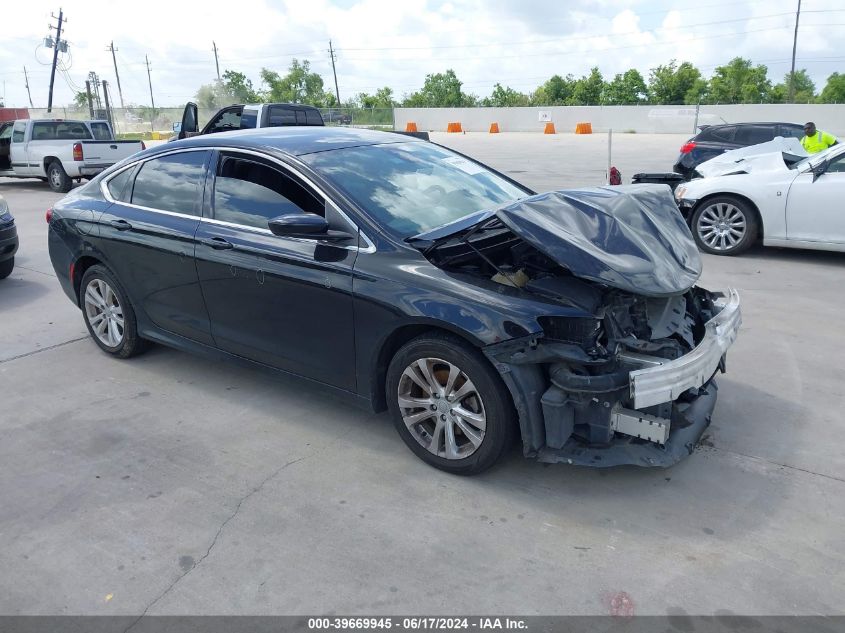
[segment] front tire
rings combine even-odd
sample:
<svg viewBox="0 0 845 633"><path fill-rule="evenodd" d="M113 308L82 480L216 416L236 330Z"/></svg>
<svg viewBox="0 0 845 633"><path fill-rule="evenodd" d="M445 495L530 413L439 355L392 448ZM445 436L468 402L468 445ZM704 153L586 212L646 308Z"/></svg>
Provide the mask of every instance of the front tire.
<svg viewBox="0 0 845 633"><path fill-rule="evenodd" d="M509 392L492 366L478 351L458 338L433 332L415 339L400 348L392 360L387 371L386 390L387 401L395 427L409 448L426 463L450 473L465 475L480 473L498 461L512 443L516 416Z"/></svg>
<svg viewBox="0 0 845 633"><path fill-rule="evenodd" d="M94 265L86 271L81 281L79 300L87 328L92 338L103 351L120 358L127 358L141 353L149 347L149 343L138 335L135 313L122 286L108 269L100 265Z"/></svg>
<svg viewBox="0 0 845 633"><path fill-rule="evenodd" d="M756 213L747 202L732 196L720 196L706 200L698 205L692 217L691 227L694 238L699 248L703 251L710 254L731 256L740 254L750 248L757 239L758 227Z"/></svg>
<svg viewBox="0 0 845 633"><path fill-rule="evenodd" d="M47 176L49 185L52 190L59 193L66 193L70 191L73 185L72 180L67 174L59 161L54 161L49 164L47 171Z"/></svg>
<svg viewBox="0 0 845 633"><path fill-rule="evenodd" d="M14 256L8 259L0 262L0 279L4 279L8 277L12 273L14 266Z"/></svg>

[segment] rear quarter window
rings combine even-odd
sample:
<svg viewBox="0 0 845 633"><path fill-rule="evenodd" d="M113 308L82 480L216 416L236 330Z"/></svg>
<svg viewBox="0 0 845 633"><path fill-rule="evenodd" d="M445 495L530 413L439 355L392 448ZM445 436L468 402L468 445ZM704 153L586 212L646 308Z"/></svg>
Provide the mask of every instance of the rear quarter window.
<svg viewBox="0 0 845 633"><path fill-rule="evenodd" d="M99 122L99 123L96 122L91 124L91 129L93 133L95 140L112 140L112 135L110 129L106 123Z"/></svg>
<svg viewBox="0 0 845 633"><path fill-rule="evenodd" d="M736 130L736 126L712 126L714 127L709 127L702 131L695 139L699 141L712 141L733 142Z"/></svg>
<svg viewBox="0 0 845 633"><path fill-rule="evenodd" d="M132 204L154 209L189 215L198 215L198 191L202 185L205 172L204 167L207 155L206 151L194 151L169 155L149 160L142 165L133 185L131 201Z"/></svg>
<svg viewBox="0 0 845 633"><path fill-rule="evenodd" d="M107 184L109 192L113 199L119 201L124 202L128 200L131 188L127 186L127 185L134 170L134 168L129 168L110 179Z"/></svg>

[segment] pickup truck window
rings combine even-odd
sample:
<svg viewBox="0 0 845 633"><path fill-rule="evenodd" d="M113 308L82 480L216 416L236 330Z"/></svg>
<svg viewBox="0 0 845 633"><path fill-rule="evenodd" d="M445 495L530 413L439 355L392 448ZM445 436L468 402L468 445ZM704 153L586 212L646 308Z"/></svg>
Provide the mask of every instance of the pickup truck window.
<svg viewBox="0 0 845 633"><path fill-rule="evenodd" d="M24 141L25 133L25 123L23 124L17 123L19 124L15 124L11 142L15 143L19 143Z"/></svg>
<svg viewBox="0 0 845 633"><path fill-rule="evenodd" d="M269 119L268 124L270 127L283 126L292 126L297 125L297 120L296 113L292 110L285 108L271 106L269 110L268 119Z"/></svg>
<svg viewBox="0 0 845 633"><path fill-rule="evenodd" d="M132 204L165 211L189 215L200 215L197 210L197 193L204 180L204 165L208 154L204 150L172 154L145 162L142 166L135 180L131 200Z"/></svg>
<svg viewBox="0 0 845 633"><path fill-rule="evenodd" d="M103 122L91 122L91 127L95 140L112 140L112 135L108 125Z"/></svg>
<svg viewBox="0 0 845 633"><path fill-rule="evenodd" d="M253 109L247 109L245 108L241 114L240 125L240 129L252 129L257 127L258 117L258 111Z"/></svg>
<svg viewBox="0 0 845 633"><path fill-rule="evenodd" d="M208 133L213 133L239 129L241 128L241 112L238 110L228 110L219 114L212 123L207 132Z"/></svg>
<svg viewBox="0 0 845 633"><path fill-rule="evenodd" d="M72 122L37 121L33 123L32 140L89 140L93 137L85 125L81 122Z"/></svg>

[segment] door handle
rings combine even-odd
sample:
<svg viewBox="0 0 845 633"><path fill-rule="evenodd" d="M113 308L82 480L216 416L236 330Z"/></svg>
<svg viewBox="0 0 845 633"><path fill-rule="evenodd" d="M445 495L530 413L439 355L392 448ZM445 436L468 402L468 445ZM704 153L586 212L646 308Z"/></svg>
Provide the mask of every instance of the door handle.
<svg viewBox="0 0 845 633"><path fill-rule="evenodd" d="M221 237L213 237L211 238L202 239L201 243L212 248L216 250L225 250L233 248L233 244Z"/></svg>
<svg viewBox="0 0 845 633"><path fill-rule="evenodd" d="M122 219L112 220L109 222L111 226L119 231L124 231L132 229L132 225L127 221Z"/></svg>

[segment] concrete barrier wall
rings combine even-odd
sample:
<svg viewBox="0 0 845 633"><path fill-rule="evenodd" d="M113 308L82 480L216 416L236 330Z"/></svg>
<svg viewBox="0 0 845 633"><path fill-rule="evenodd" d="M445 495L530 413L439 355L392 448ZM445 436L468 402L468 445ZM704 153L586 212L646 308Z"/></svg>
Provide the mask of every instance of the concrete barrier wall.
<svg viewBox="0 0 845 633"><path fill-rule="evenodd" d="M577 122L590 122L594 132L605 132L611 128L616 132L659 133L693 133L696 117L696 106L565 106L498 108L398 108L394 109L395 129L404 130L407 122L414 121L420 131L445 131L449 122L460 122L464 131L487 132L491 123L497 122L501 132L542 132L545 125L540 113L545 113L554 124L558 133L572 133ZM701 105L698 118L699 125L756 121L779 121L801 123L812 120L823 130L845 138L845 104L761 104L757 105Z"/></svg>

